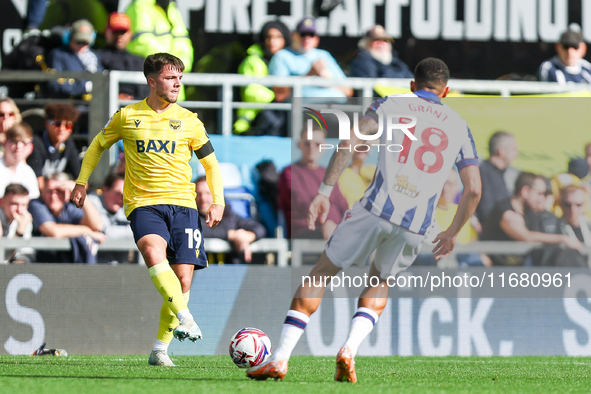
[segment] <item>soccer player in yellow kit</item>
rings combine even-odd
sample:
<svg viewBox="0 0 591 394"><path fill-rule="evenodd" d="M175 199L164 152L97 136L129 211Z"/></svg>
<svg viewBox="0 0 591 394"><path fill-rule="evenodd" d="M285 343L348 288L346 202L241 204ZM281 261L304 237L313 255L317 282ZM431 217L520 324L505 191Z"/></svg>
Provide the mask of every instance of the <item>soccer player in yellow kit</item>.
<svg viewBox="0 0 591 394"><path fill-rule="evenodd" d="M79 177L71 195L71 201L79 208L83 206L86 196L85 186L92 172L98 163L103 152L119 140L123 140L125 150L126 170L124 189L124 210L131 223L135 241L149 269L150 277L163 298L157 339L149 359L149 365L175 366L166 353L173 336L182 341L186 338L195 341L203 336L188 308L189 293L194 270L207 267L207 260L203 246L200 223L196 207L194 186L190 181L192 173L189 161L194 151L206 170L207 181L213 196L213 203L207 213L206 224L211 227L217 225L223 217L224 201L221 174L213 148L202 123L194 113L175 104L179 93L184 65L180 59L167 53L157 53L147 57L144 63L144 71L150 90L149 97L135 104L127 106L116 112L102 130L92 141L85 155Z"/></svg>

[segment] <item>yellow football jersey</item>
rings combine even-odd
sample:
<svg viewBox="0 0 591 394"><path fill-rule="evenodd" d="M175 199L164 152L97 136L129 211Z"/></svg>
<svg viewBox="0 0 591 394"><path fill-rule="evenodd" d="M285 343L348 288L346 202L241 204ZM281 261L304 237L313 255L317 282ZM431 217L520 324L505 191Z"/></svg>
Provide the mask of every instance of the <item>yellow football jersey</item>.
<svg viewBox="0 0 591 394"><path fill-rule="evenodd" d="M167 110L157 113L149 107L145 99L137 103L124 107L114 114L97 137L102 147L107 149L122 138L124 144L126 167L124 194L124 209L127 216L137 207L161 204L168 204L196 208L195 195L195 185L191 183L192 171L189 162L194 151L200 159L212 153L213 149L202 123L196 114L176 104L172 104Z"/></svg>

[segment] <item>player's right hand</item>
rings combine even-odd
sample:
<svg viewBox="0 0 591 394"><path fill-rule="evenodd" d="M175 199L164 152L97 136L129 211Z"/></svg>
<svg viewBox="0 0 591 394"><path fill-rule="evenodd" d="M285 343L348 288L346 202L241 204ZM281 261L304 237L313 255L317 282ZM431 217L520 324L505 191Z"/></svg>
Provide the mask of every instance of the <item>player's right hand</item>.
<svg viewBox="0 0 591 394"><path fill-rule="evenodd" d="M435 244L433 251L435 260L437 261L450 255L454 248L456 240L455 236L446 230L438 234L436 238L433 240L433 244Z"/></svg>
<svg viewBox="0 0 591 394"><path fill-rule="evenodd" d="M84 185L82 185L76 184L73 189L70 196L70 201L75 204L76 207L79 208L83 207L85 201L86 195L86 189Z"/></svg>
<svg viewBox="0 0 591 394"><path fill-rule="evenodd" d="M310 231L315 231L316 227L316 222L319 216L320 218L320 223L324 224L327 218L330 208L330 203L329 198L322 194L317 194L312 201L309 207L308 218L308 227Z"/></svg>

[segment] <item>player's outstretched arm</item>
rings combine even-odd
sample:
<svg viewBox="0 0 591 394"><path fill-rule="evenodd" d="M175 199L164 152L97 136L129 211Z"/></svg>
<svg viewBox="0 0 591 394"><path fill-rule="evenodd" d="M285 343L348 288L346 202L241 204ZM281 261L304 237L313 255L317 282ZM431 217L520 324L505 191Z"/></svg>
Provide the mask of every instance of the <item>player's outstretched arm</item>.
<svg viewBox="0 0 591 394"><path fill-rule="evenodd" d="M79 208L83 207L86 196L86 192L85 187L89 178L99 161L105 149L100 144L98 140L98 134L92 141L85 154L81 167L80 173L76 181L76 185L72 191L70 198L70 201L76 205Z"/></svg>
<svg viewBox="0 0 591 394"><path fill-rule="evenodd" d="M455 240L457 235L463 226L473 214L480 200L482 189L479 167L471 165L465 167L460 170L460 175L464 188L463 192L458 205L458 209L449 228L437 235L434 241L436 245L433 250L434 256L436 260L446 257L451 253L455 245Z"/></svg>

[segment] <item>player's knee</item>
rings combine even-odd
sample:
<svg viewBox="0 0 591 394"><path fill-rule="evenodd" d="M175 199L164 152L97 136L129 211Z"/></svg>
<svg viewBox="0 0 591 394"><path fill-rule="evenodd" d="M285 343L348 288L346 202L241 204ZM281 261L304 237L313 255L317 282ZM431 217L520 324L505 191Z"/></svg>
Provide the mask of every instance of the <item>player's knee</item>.
<svg viewBox="0 0 591 394"><path fill-rule="evenodd" d="M182 275L179 279L182 288L182 292L184 293L188 293L186 292L190 291L192 280L192 276L186 275Z"/></svg>
<svg viewBox="0 0 591 394"><path fill-rule="evenodd" d="M334 264L331 261L327 256L325 252L324 252L316 265L313 269L310 275L329 276L333 276L337 274L341 269L341 267L338 267Z"/></svg>

